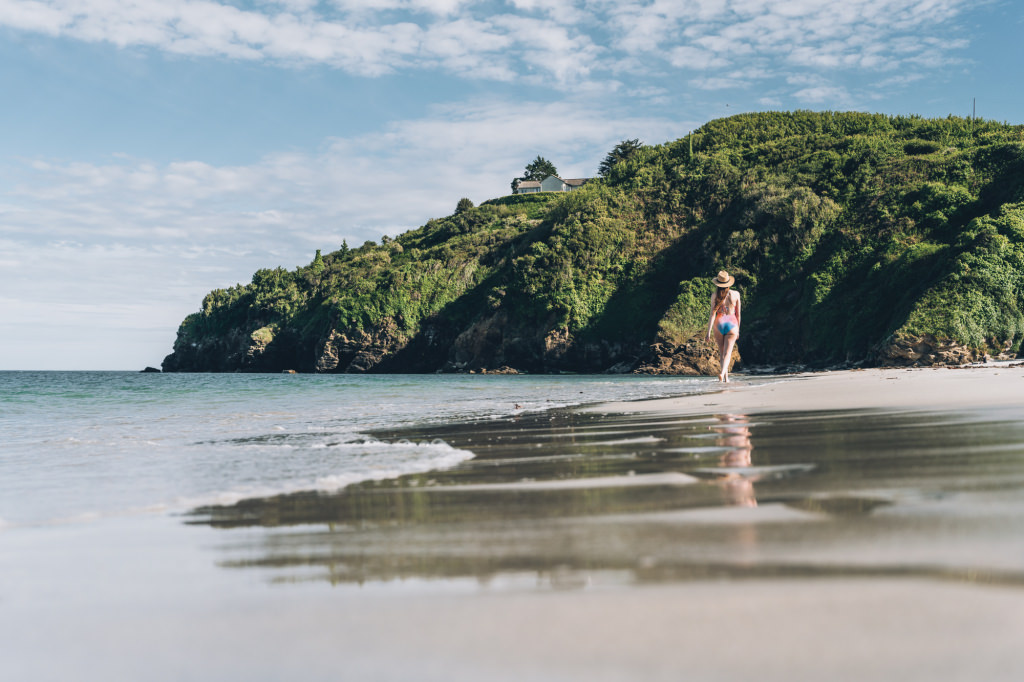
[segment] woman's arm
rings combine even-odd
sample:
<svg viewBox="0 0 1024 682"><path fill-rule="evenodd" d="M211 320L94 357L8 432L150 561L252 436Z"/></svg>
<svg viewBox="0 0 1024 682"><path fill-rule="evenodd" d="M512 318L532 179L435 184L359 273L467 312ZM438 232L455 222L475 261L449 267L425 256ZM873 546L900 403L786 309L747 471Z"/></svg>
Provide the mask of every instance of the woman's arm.
<svg viewBox="0 0 1024 682"><path fill-rule="evenodd" d="M735 307L735 313L737 321L737 334L741 325L741 300L739 292L736 292Z"/></svg>
<svg viewBox="0 0 1024 682"><path fill-rule="evenodd" d="M710 311L708 323L705 337L705 341L710 341L712 334L712 328L714 320L714 315L715 311L714 304L716 296L716 292L712 292L711 298L709 302Z"/></svg>

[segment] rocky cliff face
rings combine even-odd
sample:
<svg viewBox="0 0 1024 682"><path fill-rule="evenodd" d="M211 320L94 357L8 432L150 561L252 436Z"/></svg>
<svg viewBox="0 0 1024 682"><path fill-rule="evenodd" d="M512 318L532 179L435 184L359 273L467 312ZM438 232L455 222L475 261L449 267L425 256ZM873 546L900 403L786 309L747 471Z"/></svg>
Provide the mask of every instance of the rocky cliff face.
<svg viewBox="0 0 1024 682"><path fill-rule="evenodd" d="M387 320L384 324L368 333L360 329L343 331L333 330L316 347L313 370L320 373L364 373L372 370L388 357L401 350L404 344L401 338L397 335L393 320Z"/></svg>
<svg viewBox="0 0 1024 682"><path fill-rule="evenodd" d="M163 363L163 371L236 372L280 372L289 370L320 373L412 372L417 373L555 373L559 372L715 375L719 370L715 346L694 339L679 345L662 342L646 345L603 342L578 343L565 327L552 330L532 329L512 324L507 313L499 312L476 321L455 334L426 325L423 333L411 341L401 337L392 319L369 333L362 330L333 330L314 344L303 343L299 334L288 330L280 332L263 327L247 335L240 330L199 342L179 344ZM740 361L739 350L734 350L732 366Z"/></svg>
<svg viewBox="0 0 1024 682"><path fill-rule="evenodd" d="M392 319L368 333L362 330L332 330L314 345L303 344L297 332L275 332L263 327L248 335L237 329L226 335L179 347L163 361L163 371L248 372L279 372L292 369L302 372L333 373L412 372L538 373L568 371L572 372L713 376L720 370L715 346L695 337L679 344L661 341L645 345L604 342L577 343L567 329L530 329L512 324L507 313L499 312L478 320L456 334L446 334L427 325L422 336L411 343L399 334ZM994 359L1010 359L1016 356L1010 352L993 356L948 339L939 339L927 334L918 336L893 336L877 347L867 364L882 366L952 366ZM730 369L741 367L740 350L735 347Z"/></svg>
<svg viewBox="0 0 1024 682"><path fill-rule="evenodd" d="M262 327L248 334L242 329L233 329L222 335L176 342L174 352L164 359L162 366L164 372L276 372L296 367L303 355L299 336L289 331L278 333L267 327Z"/></svg>

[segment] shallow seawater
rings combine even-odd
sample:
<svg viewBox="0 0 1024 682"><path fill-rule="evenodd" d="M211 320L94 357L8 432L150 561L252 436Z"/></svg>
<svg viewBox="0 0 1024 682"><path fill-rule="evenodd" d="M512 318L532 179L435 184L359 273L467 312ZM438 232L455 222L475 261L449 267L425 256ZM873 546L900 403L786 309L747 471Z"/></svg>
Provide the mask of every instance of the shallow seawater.
<svg viewBox="0 0 1024 682"><path fill-rule="evenodd" d="M393 581L471 579L490 588L528 583L542 589L709 579L866 577L914 578L1024 587L1024 411L1018 408L1000 412L884 413L721 414L695 418L634 415L579 414L568 411L458 425L375 432L381 440L444 441L475 456L450 469L362 483L333 494L310 492L250 499L234 505L201 507L187 517L188 523L224 528L216 559L224 569L251 572L274 584L310 581L359 584Z"/></svg>
<svg viewBox="0 0 1024 682"><path fill-rule="evenodd" d="M704 377L585 376L154 374L125 372L0 372L0 526L40 526L136 514L185 511L197 505L300 490L339 490L352 483L444 468L473 456L438 439L415 444L395 440L384 442L369 435L373 430L472 419L489 420L567 405L701 392L714 388L714 381Z"/></svg>

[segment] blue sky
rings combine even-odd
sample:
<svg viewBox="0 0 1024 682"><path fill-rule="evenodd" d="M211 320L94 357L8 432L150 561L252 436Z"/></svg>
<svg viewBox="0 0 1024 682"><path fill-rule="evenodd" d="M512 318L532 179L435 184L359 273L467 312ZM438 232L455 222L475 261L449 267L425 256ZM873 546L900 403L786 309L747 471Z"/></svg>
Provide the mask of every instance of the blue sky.
<svg viewBox="0 0 1024 682"><path fill-rule="evenodd" d="M211 289L248 281L256 268L306 265L316 253L406 231L452 211L461 196L480 201L505 194L513 177L538 154L552 160L564 177L592 177L605 153L623 138L658 143L673 140L712 118L756 110L828 109L936 116L969 114L976 97L979 117L1023 123L1024 9L1012 0L676 0L235 0L0 0L0 369L134 369L157 364L170 351L177 325Z"/></svg>

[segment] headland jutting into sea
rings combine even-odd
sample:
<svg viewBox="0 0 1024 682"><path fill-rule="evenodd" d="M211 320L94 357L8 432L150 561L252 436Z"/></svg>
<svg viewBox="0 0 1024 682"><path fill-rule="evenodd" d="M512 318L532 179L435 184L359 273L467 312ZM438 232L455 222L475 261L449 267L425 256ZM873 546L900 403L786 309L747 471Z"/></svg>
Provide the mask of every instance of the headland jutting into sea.
<svg viewBox="0 0 1024 682"><path fill-rule="evenodd" d="M712 121L678 141L640 147L575 191L512 195L481 203L461 201L456 212L395 237L327 253L295 270L260 269L250 283L212 291L182 323L165 371L433 372L438 371L716 373L713 349L701 342L713 274L724 268L735 275L745 303L738 354L748 366L800 365L814 367L957 364L1019 353L1024 329L1024 127L974 119L799 111L744 114Z"/></svg>

